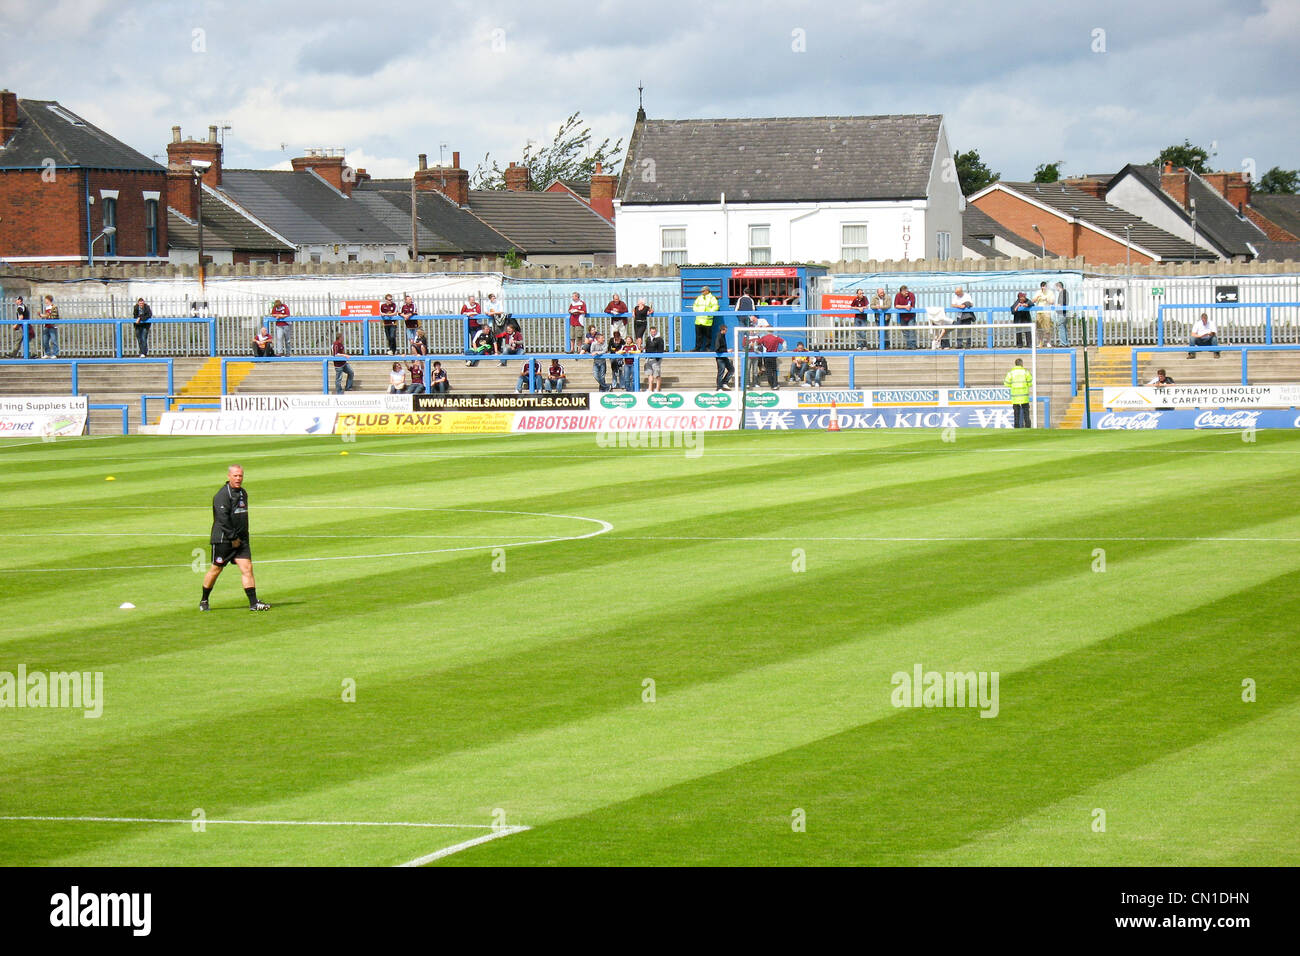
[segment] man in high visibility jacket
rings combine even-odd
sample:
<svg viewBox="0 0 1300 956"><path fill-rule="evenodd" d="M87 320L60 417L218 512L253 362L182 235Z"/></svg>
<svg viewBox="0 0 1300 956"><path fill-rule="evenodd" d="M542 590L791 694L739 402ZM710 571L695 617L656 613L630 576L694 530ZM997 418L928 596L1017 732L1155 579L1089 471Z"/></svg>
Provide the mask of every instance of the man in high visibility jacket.
<svg viewBox="0 0 1300 956"><path fill-rule="evenodd" d="M1014 428L1030 427L1029 414L1030 393L1033 382L1033 377L1031 372L1023 367L1023 359L1017 358L1014 366L1007 374L1004 380L1004 386L1010 388L1014 414Z"/></svg>
<svg viewBox="0 0 1300 956"><path fill-rule="evenodd" d="M695 340L694 351L699 352L713 351L714 317L719 308L718 300L711 292L709 287L705 286L700 294L693 303L693 309L696 314L695 323Z"/></svg>

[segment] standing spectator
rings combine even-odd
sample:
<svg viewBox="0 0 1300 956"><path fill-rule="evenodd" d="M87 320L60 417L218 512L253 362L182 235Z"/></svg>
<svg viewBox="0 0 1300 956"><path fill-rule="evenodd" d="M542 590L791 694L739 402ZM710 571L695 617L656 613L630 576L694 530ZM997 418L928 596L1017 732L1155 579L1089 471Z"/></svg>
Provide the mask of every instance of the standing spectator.
<svg viewBox="0 0 1300 956"><path fill-rule="evenodd" d="M618 331L626 336L627 328L627 321L626 317L628 310L626 303L621 300L619 294L615 292L603 311L612 317L610 323L611 331Z"/></svg>
<svg viewBox="0 0 1300 956"><path fill-rule="evenodd" d="M562 393L567 380L564 370L558 359L553 357L547 370L543 384L544 390Z"/></svg>
<svg viewBox="0 0 1300 956"><path fill-rule="evenodd" d="M568 307L570 336L570 352L578 350L588 312L587 305L576 290L571 296L571 300Z"/></svg>
<svg viewBox="0 0 1300 956"><path fill-rule="evenodd" d="M637 342L631 338L626 338L620 350L623 356L622 363L622 369L621 384L624 390L629 392L636 391L637 384L635 377L636 362L633 356L637 351Z"/></svg>
<svg viewBox="0 0 1300 956"><path fill-rule="evenodd" d="M906 349L916 349L916 332L912 327L915 322L916 297L904 284L894 298L894 308L901 311L898 317L898 324L905 329L904 334Z"/></svg>
<svg viewBox="0 0 1300 956"><path fill-rule="evenodd" d="M1043 348L1050 346L1051 328L1051 319L1052 313L1048 311L1038 311L1035 316L1035 323L1038 347ZM1052 306L1055 302L1055 298L1046 281L1042 281L1038 291L1033 298L1033 304L1040 306Z"/></svg>
<svg viewBox="0 0 1300 956"><path fill-rule="evenodd" d="M1053 323L1056 334L1056 340L1058 347L1068 348L1070 344L1069 331L1069 314L1064 307L1068 305L1068 295L1063 282L1058 281L1055 285L1055 293L1056 305L1061 307L1060 311L1053 313Z"/></svg>
<svg viewBox="0 0 1300 956"><path fill-rule="evenodd" d="M1015 347L1020 348L1029 346L1032 332L1024 327L1031 324L1030 308L1031 304L1025 292L1019 292L1015 301L1010 307L1013 314L1013 323L1017 326L1015 334Z"/></svg>
<svg viewBox="0 0 1300 956"><path fill-rule="evenodd" d="M412 360L406 365L410 376L410 383L405 391L412 394L420 394L425 392L425 373L424 362L417 360ZM440 366L434 369L434 379L436 383L438 373L440 370Z"/></svg>
<svg viewBox="0 0 1300 956"><path fill-rule="evenodd" d="M976 320L976 314L972 310L973 302L970 296L965 292L963 287L959 286L954 291L950 306L951 310L958 310L956 314L951 320L954 325L973 325ZM953 348L973 348L973 330L968 329L963 332L954 332Z"/></svg>
<svg viewBox="0 0 1300 956"><path fill-rule="evenodd" d="M516 384L516 393L520 394L526 391L533 392L539 386L543 386L539 363L538 359L533 359L524 363Z"/></svg>
<svg viewBox="0 0 1300 956"><path fill-rule="evenodd" d="M1016 358L1013 368L1009 371L1004 380L1004 386L1011 390L1011 401L1013 405L1015 428L1030 427L1029 404L1033 377L1029 370L1025 369L1021 358Z"/></svg>
<svg viewBox="0 0 1300 956"><path fill-rule="evenodd" d="M35 327L28 322L30 314L22 296L18 296L16 300L16 323L13 327L18 333L14 348L9 354L9 358L16 358L22 353L24 336L29 344L29 356L34 355Z"/></svg>
<svg viewBox="0 0 1300 956"><path fill-rule="evenodd" d="M854 318L855 332L854 348L866 348L865 337L861 330L870 324L870 316L867 310L869 306L870 301L861 288L855 290L855 295L849 306L856 310Z"/></svg>
<svg viewBox="0 0 1300 956"><path fill-rule="evenodd" d="M58 330L59 313L52 296L47 294L43 298L44 307L40 313L40 318L45 320L42 336L42 358L49 359L57 358L59 353Z"/></svg>
<svg viewBox="0 0 1300 956"><path fill-rule="evenodd" d="M428 355L429 351L426 333L420 328L417 332L414 342L410 343L410 352L415 355Z"/></svg>
<svg viewBox="0 0 1300 956"><path fill-rule="evenodd" d="M139 353L139 357L147 357L152 315L151 307L146 303L143 297L138 298L133 310L133 325Z"/></svg>
<svg viewBox="0 0 1300 956"><path fill-rule="evenodd" d="M890 309L893 304L892 298L888 296L886 289L882 287L877 289L876 293L871 300L870 305L874 313L877 325L882 331L880 335L880 348L884 350L890 348L888 328L890 324Z"/></svg>
<svg viewBox="0 0 1300 956"><path fill-rule="evenodd" d="M593 372L599 391L604 392L610 390L606 380L606 362L605 357L607 349L603 334L597 331L587 350L593 357Z"/></svg>
<svg viewBox="0 0 1300 956"><path fill-rule="evenodd" d="M274 357L275 353L272 344L272 337L266 326L262 326L254 337L253 342L253 353L255 357Z"/></svg>
<svg viewBox="0 0 1300 956"><path fill-rule="evenodd" d="M396 394L405 393L407 389L406 371L404 365L399 361L395 361L392 365L390 373L390 384L388 390L388 394Z"/></svg>
<svg viewBox="0 0 1300 956"><path fill-rule="evenodd" d="M734 364L728 354L727 327L724 320L719 319L716 334L715 354L716 374L715 388L719 390L730 388L734 378L735 369Z"/></svg>
<svg viewBox="0 0 1300 956"><path fill-rule="evenodd" d="M336 334L331 350L336 359L333 363L335 368L335 394L341 394L344 390L353 390L354 373L348 361L348 357L343 340L343 333L340 329ZM341 380L346 375L347 385L342 387Z"/></svg>
<svg viewBox="0 0 1300 956"><path fill-rule="evenodd" d="M487 318L487 323L491 329L496 354L502 354L506 345L504 341L506 331L505 314L496 297L495 293L489 293L484 307Z"/></svg>
<svg viewBox="0 0 1300 956"><path fill-rule="evenodd" d="M743 327L751 324L758 318L754 312L756 306L751 287L742 287L742 292L735 305L735 311L737 315L737 325Z"/></svg>
<svg viewBox="0 0 1300 956"><path fill-rule="evenodd" d="M648 318L654 314L651 306L647 304L645 299L641 297L633 310L633 335L639 341L643 339L648 329Z"/></svg>
<svg viewBox="0 0 1300 956"><path fill-rule="evenodd" d="M621 357L614 357L621 355L624 344L623 336L619 331L615 330L608 339L607 350L611 357L609 365L612 376L612 388L620 387L622 380L622 371L623 361Z"/></svg>
<svg viewBox="0 0 1300 956"><path fill-rule="evenodd" d="M289 308L279 299L275 299L270 314L275 337L275 351L277 355L286 357L291 355L292 333Z"/></svg>
<svg viewBox="0 0 1300 956"><path fill-rule="evenodd" d="M823 355L817 354L812 357L804 376L804 380L816 388L820 388L824 379L829 373L828 363Z"/></svg>
<svg viewBox="0 0 1300 956"><path fill-rule="evenodd" d="M460 308L460 314L466 318L467 325L466 329L468 341L472 343L481 323L479 317L482 312L481 306L474 295L468 295L466 303Z"/></svg>
<svg viewBox="0 0 1300 956"><path fill-rule="evenodd" d="M501 355L515 355L524 353L523 334L514 327L502 333L502 337L498 339L502 349ZM507 365L507 360L503 357L499 364L503 367Z"/></svg>
<svg viewBox="0 0 1300 956"><path fill-rule="evenodd" d="M759 346L764 354L762 361L762 374L768 378L769 388L774 390L779 388L779 359L768 356L783 349L785 344L784 340L769 329L766 334L759 338Z"/></svg>
<svg viewBox="0 0 1300 956"><path fill-rule="evenodd" d="M415 342L421 329L416 306L410 294L405 294L403 303L399 309L399 313L403 319L407 337L408 347Z"/></svg>
<svg viewBox="0 0 1300 956"><path fill-rule="evenodd" d="M665 343L663 338L659 333L657 327L650 327L643 341L642 351L646 353L645 366L649 391L662 391L662 356L665 351Z"/></svg>
<svg viewBox="0 0 1300 956"><path fill-rule="evenodd" d="M692 308L695 313L694 327L695 331L695 345L693 351L699 352L712 351L714 347L713 336L714 317L720 307L717 298L713 295L709 286L705 286L694 301Z"/></svg>
<svg viewBox="0 0 1300 956"><path fill-rule="evenodd" d="M379 311L381 318L382 326L390 355L397 355L397 344L396 333L397 327L396 316L397 308L391 293L385 295L379 307Z"/></svg>
<svg viewBox="0 0 1300 956"><path fill-rule="evenodd" d="M448 377L440 361L433 361L432 367L431 392L439 394L444 394L448 392L450 388ZM420 374L421 387L423 387L423 370L421 367Z"/></svg>
<svg viewBox="0 0 1300 956"><path fill-rule="evenodd" d="M1220 344L1217 338L1217 328L1206 312L1202 312L1199 318L1193 326L1189 338L1189 347L1207 347L1216 346ZM1189 350L1188 359L1196 359L1196 353ZM1215 358L1221 357L1221 353L1216 351Z"/></svg>

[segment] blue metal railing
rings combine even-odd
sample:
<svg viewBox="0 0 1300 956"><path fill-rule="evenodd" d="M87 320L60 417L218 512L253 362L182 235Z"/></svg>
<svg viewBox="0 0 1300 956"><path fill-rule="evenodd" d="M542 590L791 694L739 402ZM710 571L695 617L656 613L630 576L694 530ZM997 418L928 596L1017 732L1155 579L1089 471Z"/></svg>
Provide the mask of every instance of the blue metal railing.
<svg viewBox="0 0 1300 956"><path fill-rule="evenodd" d="M1253 352L1277 352L1300 351L1300 345L1295 344L1283 345L1220 345L1208 346L1164 346L1134 347L1131 351L1132 383L1135 387L1139 384L1138 365L1140 354L1168 353L1190 353L1196 355L1207 353L1235 352L1241 355L1241 385L1248 385L1248 355Z"/></svg>
<svg viewBox="0 0 1300 956"><path fill-rule="evenodd" d="M68 349L83 352L108 352L113 358L128 358L138 347L135 342L134 332L124 331L135 327L133 321L109 318L97 319L59 319L52 322L37 318L14 322L10 328L23 327L18 331L21 336L20 349L23 359L36 360L31 351L33 344L39 345L43 352L45 337L45 326L51 325L58 339L64 331L76 331L80 329L108 329L112 336L112 344L91 341L61 342L56 341L55 346L61 351ZM206 330L206 342L198 346L202 353L214 357L217 353L217 318L155 318L150 321L151 336L154 326L195 326ZM170 341L159 350L179 351ZM178 349L186 354L190 354L189 349Z"/></svg>
<svg viewBox="0 0 1300 956"><path fill-rule="evenodd" d="M0 359L0 366L27 366L35 364L41 367L59 365L71 367L71 394L79 394L79 369L84 366L90 366L154 364L165 365L167 374L167 389L169 394L174 393L174 358L142 358L124 359L102 358L86 358L70 359L58 358L46 360Z"/></svg>
<svg viewBox="0 0 1300 956"><path fill-rule="evenodd" d="M1198 310L1209 313L1215 310L1264 309L1265 313L1264 328L1264 345L1274 345L1273 310L1283 308L1300 308L1300 303L1294 302L1243 303L1226 303L1188 304L1171 304L1158 306L1156 324L1156 341L1158 346L1164 346L1168 344L1165 337L1166 333L1165 312L1177 310Z"/></svg>
<svg viewBox="0 0 1300 956"><path fill-rule="evenodd" d="M129 405L122 403L88 403L87 410L116 410L120 411L121 417L121 434L125 435L129 435L129 423L128 419L129 409Z"/></svg>

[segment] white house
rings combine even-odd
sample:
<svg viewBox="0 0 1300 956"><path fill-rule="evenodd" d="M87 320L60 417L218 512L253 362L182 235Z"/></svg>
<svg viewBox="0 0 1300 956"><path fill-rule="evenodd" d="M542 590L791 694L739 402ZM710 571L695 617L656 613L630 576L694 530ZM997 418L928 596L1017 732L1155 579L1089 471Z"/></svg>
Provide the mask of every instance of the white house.
<svg viewBox="0 0 1300 956"><path fill-rule="evenodd" d="M707 120L648 120L639 111L614 201L618 265L799 262L961 257L963 201L941 115L918 115Z"/></svg>

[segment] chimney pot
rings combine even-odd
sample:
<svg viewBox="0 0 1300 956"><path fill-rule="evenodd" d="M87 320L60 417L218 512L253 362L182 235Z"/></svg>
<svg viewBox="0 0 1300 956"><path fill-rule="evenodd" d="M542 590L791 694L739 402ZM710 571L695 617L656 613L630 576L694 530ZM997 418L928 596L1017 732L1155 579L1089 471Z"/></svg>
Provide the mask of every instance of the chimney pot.
<svg viewBox="0 0 1300 956"><path fill-rule="evenodd" d="M172 142L177 143L181 142L181 128L178 124L172 127Z"/></svg>
<svg viewBox="0 0 1300 956"><path fill-rule="evenodd" d="M418 155L418 170L427 170L427 154L422 153Z"/></svg>
<svg viewBox="0 0 1300 956"><path fill-rule="evenodd" d="M212 124L209 128L209 134L208 143L218 143L218 127Z"/></svg>
<svg viewBox="0 0 1300 956"><path fill-rule="evenodd" d="M452 168L460 168L460 155L458 151L454 151L452 157Z"/></svg>

